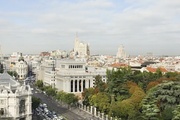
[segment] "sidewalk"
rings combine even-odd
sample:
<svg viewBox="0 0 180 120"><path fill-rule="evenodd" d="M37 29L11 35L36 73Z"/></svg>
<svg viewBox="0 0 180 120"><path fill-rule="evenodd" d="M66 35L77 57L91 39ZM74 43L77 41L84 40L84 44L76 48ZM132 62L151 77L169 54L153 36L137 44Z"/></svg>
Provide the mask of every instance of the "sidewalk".
<svg viewBox="0 0 180 120"><path fill-rule="evenodd" d="M74 113L79 115L83 117L84 119L85 120L99 120L101 119L97 118L91 114L78 108L70 108L72 109L68 109L73 112L74 112Z"/></svg>
<svg viewBox="0 0 180 120"><path fill-rule="evenodd" d="M83 120L99 120L101 119L97 118L93 115L85 111L84 111L77 107L72 107L68 108L67 105L63 104L62 104L57 100L54 98L50 96L48 97L59 105L57 106L60 106L67 109L72 112L84 118Z"/></svg>

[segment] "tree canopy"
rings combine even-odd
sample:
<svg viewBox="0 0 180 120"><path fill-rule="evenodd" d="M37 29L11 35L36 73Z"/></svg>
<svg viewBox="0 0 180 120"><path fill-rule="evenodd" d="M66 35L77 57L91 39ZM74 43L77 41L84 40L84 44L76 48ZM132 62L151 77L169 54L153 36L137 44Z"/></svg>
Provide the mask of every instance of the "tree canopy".
<svg viewBox="0 0 180 120"><path fill-rule="evenodd" d="M179 103L180 99L179 93L180 93L179 85L176 84L180 81L180 77L179 73L172 73L172 72L164 74L158 69L155 73L147 72L132 71L129 67L126 68L120 68L116 70L115 69L111 70L107 70L107 81L105 84L102 80L101 76L99 75L95 77L95 82L93 88L85 89L82 94L83 98L83 103L86 105L92 105L102 112L111 116L116 116L124 120L149 119L164 119L175 118L175 113L177 117L180 114L177 112L178 108L176 107Z"/></svg>

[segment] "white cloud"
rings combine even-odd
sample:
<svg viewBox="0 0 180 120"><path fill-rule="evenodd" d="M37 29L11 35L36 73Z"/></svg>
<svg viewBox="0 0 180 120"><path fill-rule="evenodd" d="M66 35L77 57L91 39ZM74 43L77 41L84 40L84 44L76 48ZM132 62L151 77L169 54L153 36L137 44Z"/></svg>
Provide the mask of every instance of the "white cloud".
<svg viewBox="0 0 180 120"><path fill-rule="evenodd" d="M7 34L11 35L15 39L25 39L28 35L28 40L32 40L32 42L38 42L46 41L47 45L43 44L45 49L51 43L52 47L62 47L63 49L72 47L74 37L76 32L78 32L79 36L82 40L91 44L92 53L108 53L115 54L117 50L118 44L125 44L126 49L131 54L137 54L151 51L160 54L164 52L159 49L159 45L165 46L169 46L170 51L172 51L167 54L178 54L177 50L173 50L173 45L178 45L179 43L180 21L179 23L180 15L180 1L178 0L125 0L123 4L119 1L111 0L79 0L71 2L67 1L57 1L59 0L47 1L41 1L42 5L38 4L35 6L30 6L29 10L20 12L19 11L3 12L0 9L0 30L1 38L5 39ZM143 47L138 49L137 51L130 49L135 46ZM169 43L169 39L174 42L171 44ZM54 46L52 43L56 42ZM152 47L148 48L150 44ZM144 51L140 51L144 48ZM59 45L63 44L63 46Z"/></svg>

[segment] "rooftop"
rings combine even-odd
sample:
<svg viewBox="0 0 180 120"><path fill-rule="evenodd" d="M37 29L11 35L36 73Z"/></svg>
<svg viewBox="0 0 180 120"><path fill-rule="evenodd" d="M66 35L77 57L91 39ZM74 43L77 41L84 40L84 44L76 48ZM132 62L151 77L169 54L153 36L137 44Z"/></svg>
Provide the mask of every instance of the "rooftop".
<svg viewBox="0 0 180 120"><path fill-rule="evenodd" d="M13 86L17 86L20 84L12 78L9 74L5 72L6 73L0 74L0 85L1 85L8 87Z"/></svg>

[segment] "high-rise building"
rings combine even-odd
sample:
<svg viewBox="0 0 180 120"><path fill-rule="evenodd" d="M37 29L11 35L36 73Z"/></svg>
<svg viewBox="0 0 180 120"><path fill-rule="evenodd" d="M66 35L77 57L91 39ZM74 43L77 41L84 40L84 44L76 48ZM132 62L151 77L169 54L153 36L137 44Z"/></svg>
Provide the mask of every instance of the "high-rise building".
<svg viewBox="0 0 180 120"><path fill-rule="evenodd" d="M80 41L79 40L78 36L76 35L74 46L74 56L79 57L86 57L90 55L89 45Z"/></svg>
<svg viewBox="0 0 180 120"><path fill-rule="evenodd" d="M118 49L118 51L116 57L116 58L120 58L121 59L126 58L126 54L124 48L123 44L122 46L121 44Z"/></svg>

